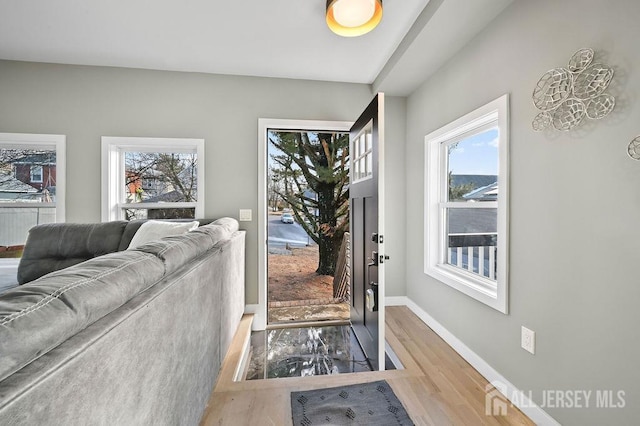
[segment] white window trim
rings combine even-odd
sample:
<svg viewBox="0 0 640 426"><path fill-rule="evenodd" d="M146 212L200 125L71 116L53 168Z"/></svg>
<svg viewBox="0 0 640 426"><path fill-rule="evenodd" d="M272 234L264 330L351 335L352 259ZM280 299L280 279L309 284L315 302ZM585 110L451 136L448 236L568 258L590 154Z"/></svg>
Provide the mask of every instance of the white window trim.
<svg viewBox="0 0 640 426"><path fill-rule="evenodd" d="M509 156L508 142L509 136L508 95L504 95L495 100L425 136L425 176L424 241L425 247L424 270L426 274L503 313L508 314L508 234ZM440 203L442 187L442 174L447 161L442 156L441 144L456 139L463 138L466 134L475 133L490 124L496 122L499 129L499 158L497 226L498 232L497 258L497 280L495 284L489 280L443 263L444 246L441 215L443 207ZM495 203L479 205L477 203L470 208L495 207Z"/></svg>
<svg viewBox="0 0 640 426"><path fill-rule="evenodd" d="M66 154L66 135L44 134L8 133L0 133L0 148L11 149L25 149L25 145L30 149L48 149L55 148L56 152L56 201L51 203L37 203L37 207L46 208L56 208L56 222L65 222L65 214ZM16 202L4 207L12 207L16 208L27 207L34 207L34 203L26 203Z"/></svg>
<svg viewBox="0 0 640 426"><path fill-rule="evenodd" d="M102 221L123 220L122 208L176 208L195 207L195 218L204 218L204 187L205 183L204 174L204 139L178 138L113 137L104 136L102 140ZM123 152L133 150L140 152L182 152L189 153L195 150L198 158L197 177L197 201L193 203L160 203L130 204L122 203L124 187L120 185L119 178L114 177L124 175Z"/></svg>

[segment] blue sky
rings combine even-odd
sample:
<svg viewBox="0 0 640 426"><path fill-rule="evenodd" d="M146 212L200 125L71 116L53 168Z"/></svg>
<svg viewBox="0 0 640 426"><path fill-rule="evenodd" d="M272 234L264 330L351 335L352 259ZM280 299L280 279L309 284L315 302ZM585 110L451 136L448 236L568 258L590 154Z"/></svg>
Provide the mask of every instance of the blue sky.
<svg viewBox="0 0 640 426"><path fill-rule="evenodd" d="M498 175L498 128L491 129L462 140L458 144L449 154L449 170L456 175Z"/></svg>

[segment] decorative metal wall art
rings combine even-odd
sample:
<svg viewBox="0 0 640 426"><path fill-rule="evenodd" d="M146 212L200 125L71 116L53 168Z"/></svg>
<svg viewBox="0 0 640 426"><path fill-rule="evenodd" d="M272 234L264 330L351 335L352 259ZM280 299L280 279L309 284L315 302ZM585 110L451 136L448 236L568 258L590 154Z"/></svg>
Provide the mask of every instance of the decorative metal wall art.
<svg viewBox="0 0 640 426"><path fill-rule="evenodd" d="M536 85L532 95L534 104L540 111L533 120L532 126L535 131L540 131L552 127L558 130L565 131L571 130L581 123L584 118L593 119L600 119L611 113L615 106L615 98L611 95L604 92L610 84L613 78L614 70L609 66L599 63L592 64L594 57L593 49L585 48L577 51L570 59L566 68L561 67L545 72Z"/></svg>
<svg viewBox="0 0 640 426"><path fill-rule="evenodd" d="M638 136L632 140L628 147L628 154L632 159L636 160L640 160L640 136Z"/></svg>

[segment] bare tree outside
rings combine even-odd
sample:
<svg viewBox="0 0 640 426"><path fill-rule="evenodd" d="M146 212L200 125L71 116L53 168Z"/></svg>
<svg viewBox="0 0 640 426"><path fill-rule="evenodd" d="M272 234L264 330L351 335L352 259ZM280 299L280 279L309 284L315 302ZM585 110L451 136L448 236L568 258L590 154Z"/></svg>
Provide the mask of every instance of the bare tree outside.
<svg viewBox="0 0 640 426"><path fill-rule="evenodd" d="M267 184L268 206L271 211L277 211L281 206L283 202L284 202L279 194L284 191L284 183L280 180L278 170L273 167L269 167L267 174Z"/></svg>
<svg viewBox="0 0 640 426"><path fill-rule="evenodd" d="M125 157L125 194L129 203L162 203L193 202L197 201L197 155L192 153L134 152L126 152ZM138 218L147 213L146 218L194 218L194 208L175 208L147 209L141 205L141 209L129 209L126 213L126 220Z"/></svg>

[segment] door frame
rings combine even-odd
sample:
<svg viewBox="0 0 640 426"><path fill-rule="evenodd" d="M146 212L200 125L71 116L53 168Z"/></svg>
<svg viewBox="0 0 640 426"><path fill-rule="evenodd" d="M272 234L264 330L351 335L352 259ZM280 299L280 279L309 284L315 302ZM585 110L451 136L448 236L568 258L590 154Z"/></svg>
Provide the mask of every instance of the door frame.
<svg viewBox="0 0 640 426"><path fill-rule="evenodd" d="M257 213L258 223L258 305L244 311L255 313L252 330L264 330L267 326L267 275L268 237L267 228L268 224L267 185L266 172L267 174L268 146L267 133L269 129L320 131L336 131L348 133L354 122L347 121L302 120L259 118L258 123L258 207Z"/></svg>

